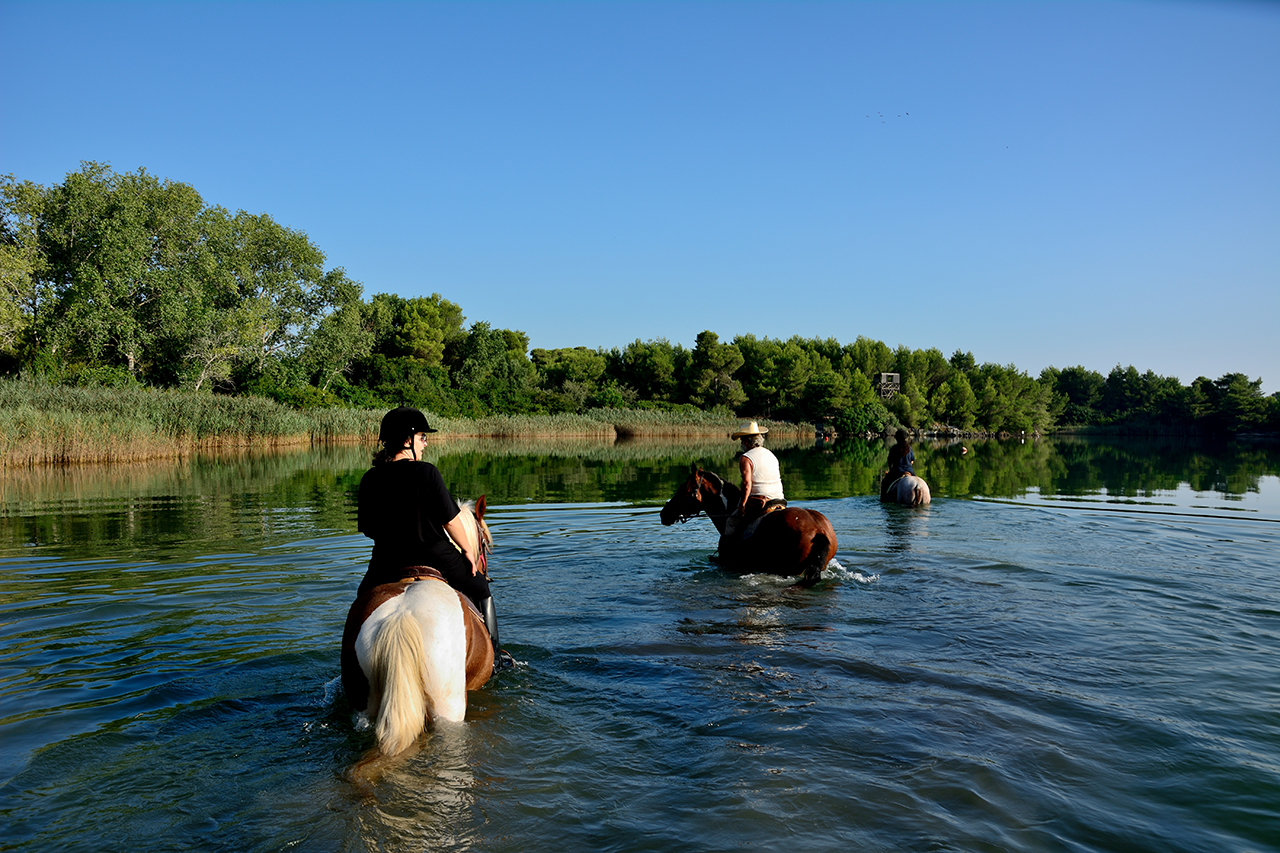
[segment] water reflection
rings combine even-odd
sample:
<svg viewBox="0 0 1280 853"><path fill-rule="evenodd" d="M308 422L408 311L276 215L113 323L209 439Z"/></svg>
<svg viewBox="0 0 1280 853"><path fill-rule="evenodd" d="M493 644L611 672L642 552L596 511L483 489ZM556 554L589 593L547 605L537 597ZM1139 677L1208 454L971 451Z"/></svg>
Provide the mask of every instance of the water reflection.
<svg viewBox="0 0 1280 853"><path fill-rule="evenodd" d="M917 463L938 486L928 510L880 505L875 486L886 448L879 442L814 443L807 439L777 447L793 500L814 499L841 532L841 563L818 588L791 594L788 579L727 575L705 562L716 541L708 523L680 532L659 526L654 507L672 493L693 460L730 473L733 443L438 444L434 457L459 495L485 490L495 502L509 635L525 668L475 693L465 727L433 729L419 753L386 773L362 799L341 775L371 745L335 704L336 640L369 543L355 534L348 492L368 464L368 449L354 447L129 466L0 473L0 599L6 714L0 721L0 799L8 848L94 850L104 836L141 849L453 850L692 849L689 838L773 849L795 838L797 803L804 803L810 849L926 849L947 838L959 849L1046 850L1066 839L1099 849L1182 849L1265 849L1275 822L1259 827L1276 752L1269 727L1275 638L1275 524L1130 517L1122 513L1030 512L961 498L1136 500L1249 508L1280 491L1275 452L1259 447L1067 440L920 445Z"/></svg>
<svg viewBox="0 0 1280 853"><path fill-rule="evenodd" d="M882 504L886 535L886 550L895 553L906 553L921 548L922 539L928 535L927 528L930 512L929 506L910 508L894 504Z"/></svg>
<svg viewBox="0 0 1280 853"><path fill-rule="evenodd" d="M160 558L190 537L224 543L229 552L240 550L237 543L287 541L301 531L355 532L353 493L369 460L369 447L344 447L212 455L127 465L11 469L0 472L0 547L50 546L59 557L103 557L130 550ZM1210 504L1260 511L1268 517L1280 517L1274 496L1259 504L1262 484L1280 477L1280 448L1275 444L1181 440L1058 437L1053 439L919 442L915 446L917 470L938 498L1064 499ZM667 501L694 463L736 479L733 442L714 441L532 439L527 441L458 439L434 444L429 453L457 497L487 495L491 504L621 502L654 505ZM884 441L816 441L798 438L769 442L781 461L787 497L794 501L874 495L888 455ZM892 539L902 542L918 514L886 514Z"/></svg>
<svg viewBox="0 0 1280 853"><path fill-rule="evenodd" d="M476 778L473 768L480 761L477 735L466 724L438 725L431 728L411 758L387 764L374 790L372 799L358 815L359 828L367 849L391 851L466 850L480 842L474 818Z"/></svg>

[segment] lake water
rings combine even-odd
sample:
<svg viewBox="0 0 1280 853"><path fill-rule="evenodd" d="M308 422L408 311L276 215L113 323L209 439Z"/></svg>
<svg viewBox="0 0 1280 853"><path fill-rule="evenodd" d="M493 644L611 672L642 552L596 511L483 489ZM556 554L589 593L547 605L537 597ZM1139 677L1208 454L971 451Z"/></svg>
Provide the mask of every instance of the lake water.
<svg viewBox="0 0 1280 853"><path fill-rule="evenodd" d="M801 849L807 851L1266 851L1280 848L1280 453L1274 445L1056 439L919 446L917 470L933 485L934 504L917 510L880 505L874 483L886 455L882 443L777 443L789 498L828 513L840 538L838 557L815 588L796 592L777 578L728 576L708 561L716 535L705 519L664 529L656 512L696 459L723 473L731 470L733 444L449 443L432 451L455 495L488 494L497 549L491 564L505 645L521 663L472 696L466 724L437 728L368 790L344 775L371 745L371 733L356 729L339 691L338 636L371 544L355 532L352 495L368 451L348 448L110 467L0 473L0 851L704 851Z"/></svg>

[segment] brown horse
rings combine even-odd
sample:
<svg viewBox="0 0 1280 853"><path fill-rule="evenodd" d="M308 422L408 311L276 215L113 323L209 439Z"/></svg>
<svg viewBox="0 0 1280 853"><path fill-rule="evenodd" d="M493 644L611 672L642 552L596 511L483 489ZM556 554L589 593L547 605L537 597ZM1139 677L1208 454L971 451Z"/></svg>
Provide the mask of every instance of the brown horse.
<svg viewBox="0 0 1280 853"><path fill-rule="evenodd" d="M493 673L494 651L481 614L466 596L450 587L436 570L426 567L409 567L400 582L379 585L358 596L349 611L344 632L341 657L343 686L351 707L374 722L378 745L384 755L393 756L405 750L421 735L431 718L460 722L466 714L467 691L482 687ZM466 501L459 506L476 554L487 555L492 546L492 536L483 520L486 504L483 496L474 505Z"/></svg>
<svg viewBox="0 0 1280 853"><path fill-rule="evenodd" d="M799 586L810 586L818 581L823 570L836 553L837 539L832 525L822 513L812 510L789 507L772 511L743 525L741 535L725 537L725 521L739 502L741 490L712 473L701 469L695 464L688 479L662 509L661 520L664 526L705 514L721 533L719 544L720 564L728 570L743 573L765 573L786 576L800 576Z"/></svg>

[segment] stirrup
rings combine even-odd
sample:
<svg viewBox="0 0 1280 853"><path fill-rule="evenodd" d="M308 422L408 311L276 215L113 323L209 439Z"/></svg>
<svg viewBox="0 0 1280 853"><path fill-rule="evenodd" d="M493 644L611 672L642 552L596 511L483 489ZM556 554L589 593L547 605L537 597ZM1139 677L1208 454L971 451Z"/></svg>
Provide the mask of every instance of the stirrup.
<svg viewBox="0 0 1280 853"><path fill-rule="evenodd" d="M515 659L504 649L497 649L495 652L493 668L495 674L501 671L511 668L515 666Z"/></svg>

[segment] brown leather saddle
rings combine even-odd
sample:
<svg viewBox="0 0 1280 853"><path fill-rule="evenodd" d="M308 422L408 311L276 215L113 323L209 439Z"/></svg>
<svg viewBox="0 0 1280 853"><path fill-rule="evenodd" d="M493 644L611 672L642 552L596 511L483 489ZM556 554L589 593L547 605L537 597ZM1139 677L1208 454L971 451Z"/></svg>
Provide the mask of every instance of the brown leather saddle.
<svg viewBox="0 0 1280 853"><path fill-rule="evenodd" d="M747 523L740 535L740 539L744 540L752 536L758 527L762 519L770 513L787 508L787 501L784 499L772 499L765 502L762 507L758 510L758 514L753 516ZM750 501L747 509L751 508Z"/></svg>

